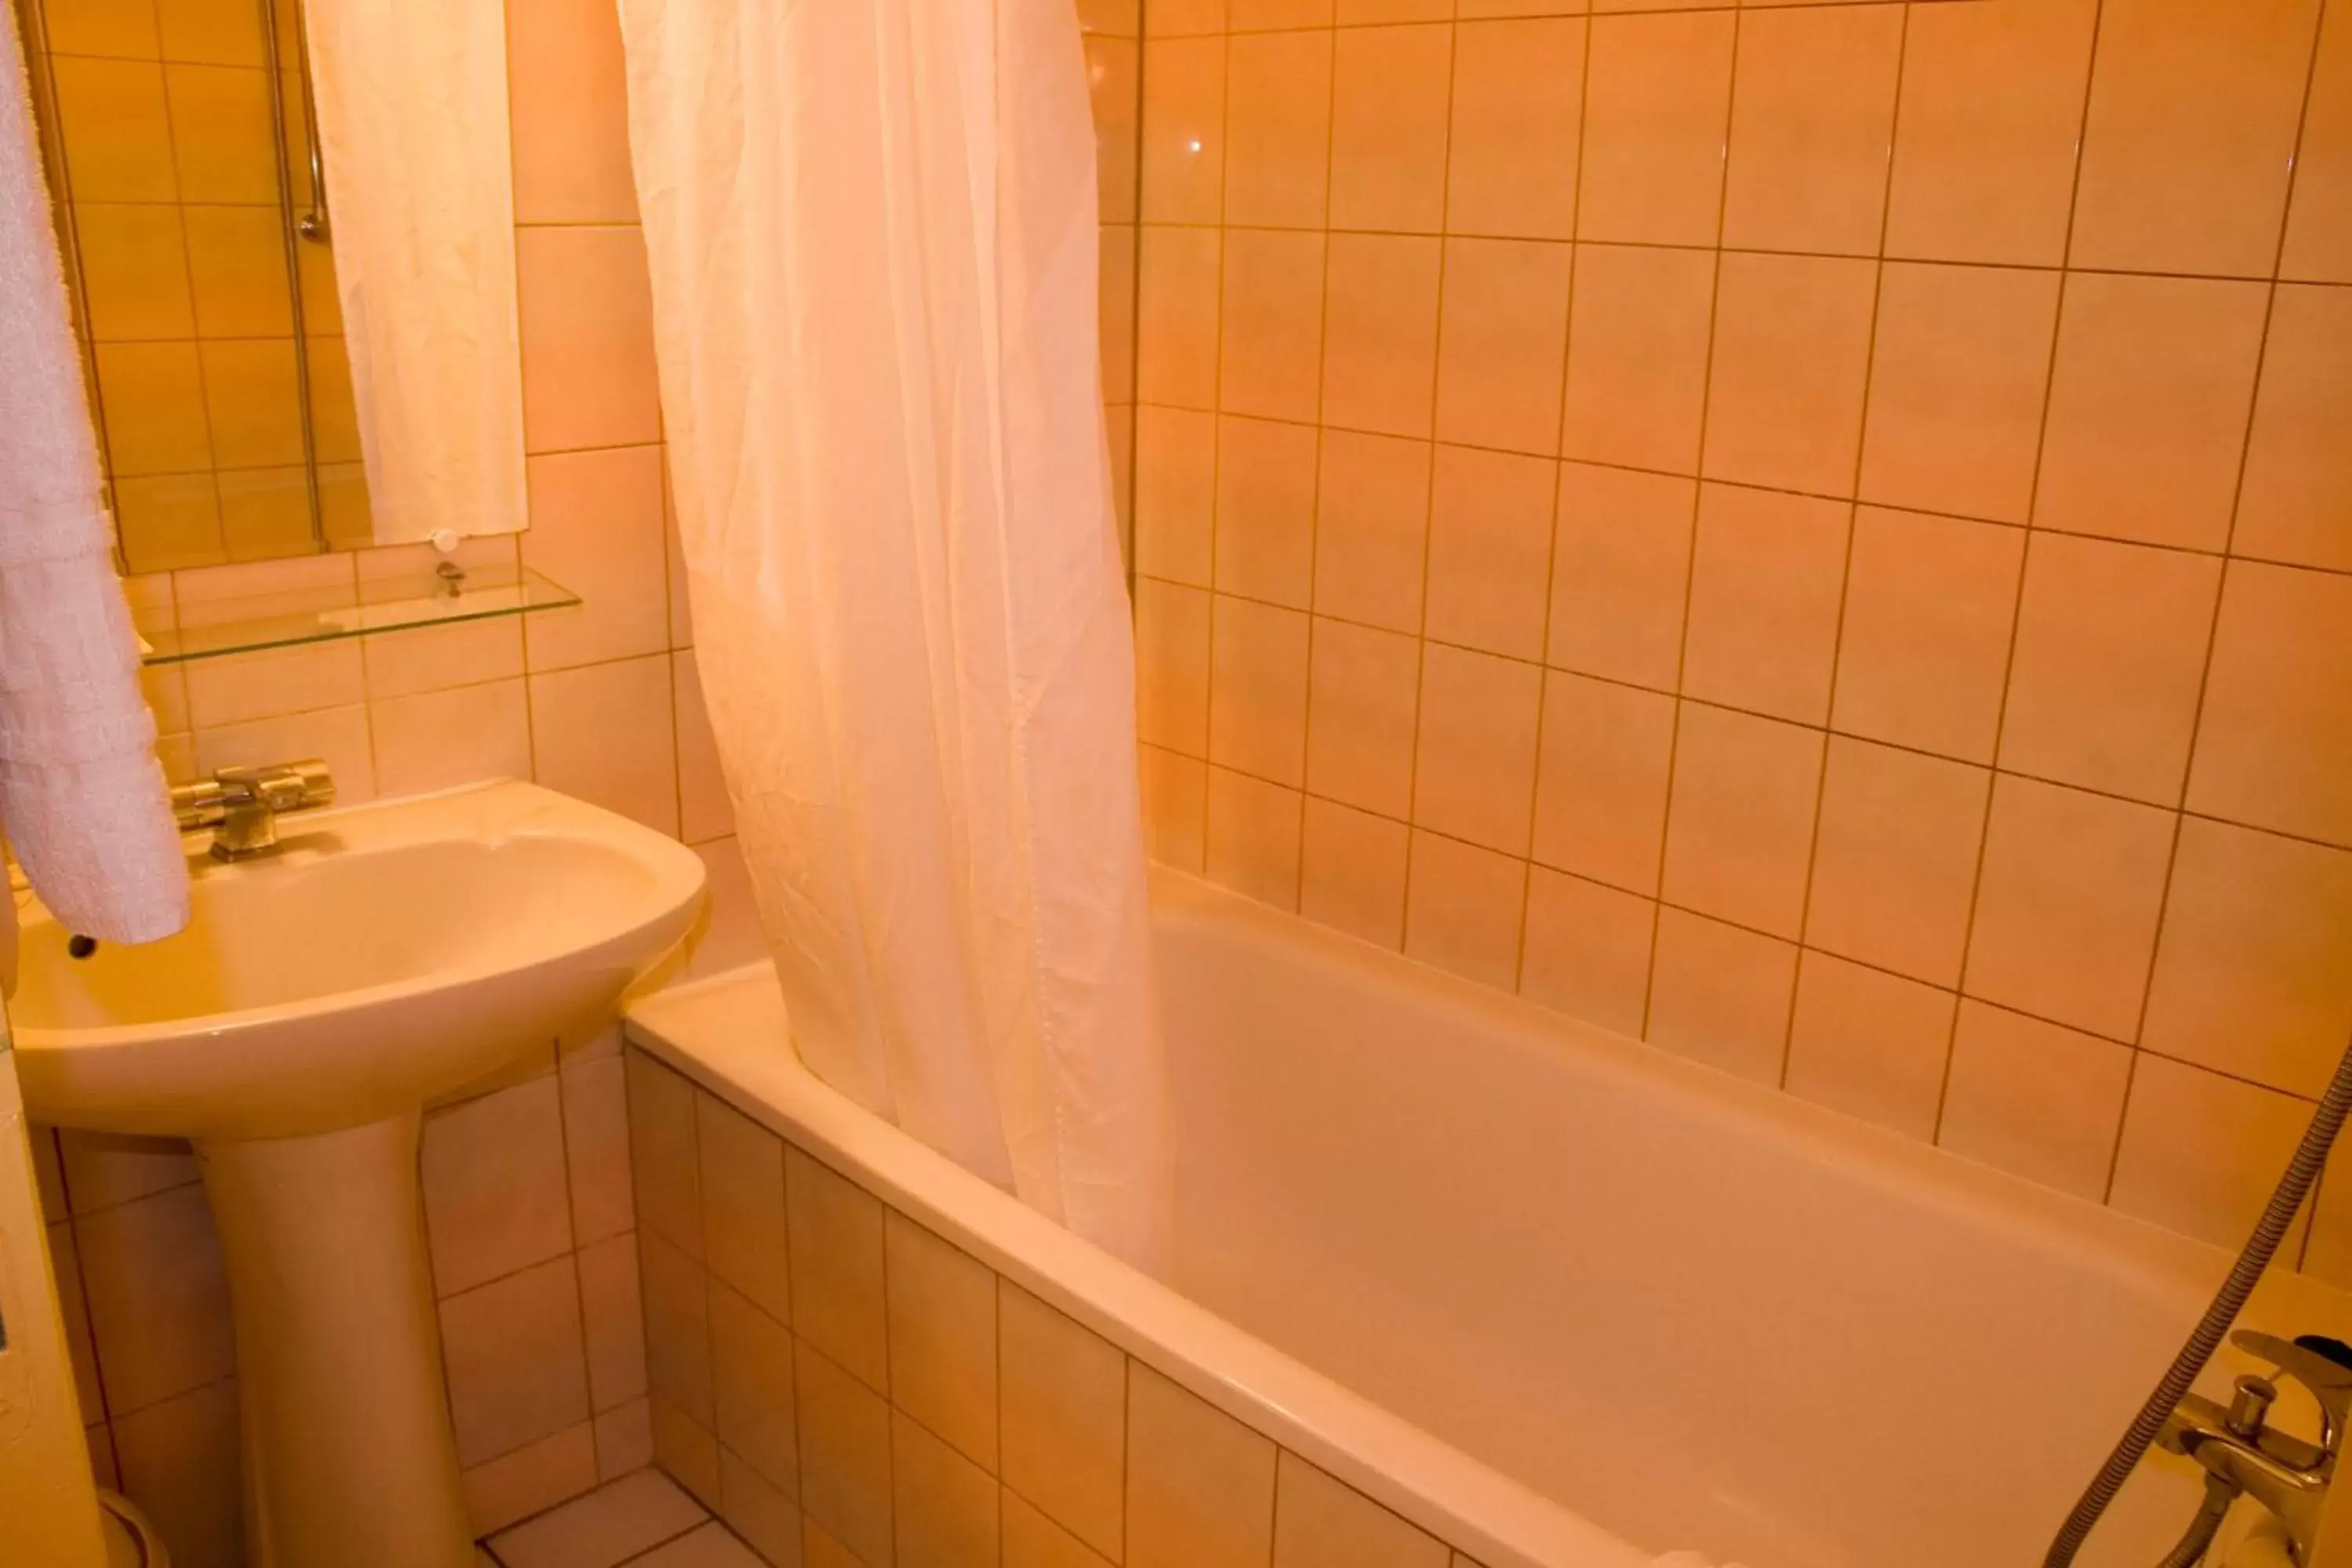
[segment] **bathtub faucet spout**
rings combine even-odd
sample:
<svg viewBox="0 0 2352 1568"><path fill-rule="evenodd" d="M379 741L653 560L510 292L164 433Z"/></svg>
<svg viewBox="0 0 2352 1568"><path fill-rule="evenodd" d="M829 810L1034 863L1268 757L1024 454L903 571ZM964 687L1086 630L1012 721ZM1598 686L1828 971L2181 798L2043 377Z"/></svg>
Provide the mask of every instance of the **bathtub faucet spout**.
<svg viewBox="0 0 2352 1568"><path fill-rule="evenodd" d="M2275 1377L2301 1384L2317 1402L2322 1417L2316 1445L2273 1427L2267 1418L2278 1391L2273 1379L2250 1375L2238 1378L2234 1395L2228 1406L2191 1394L2173 1412L2158 1439L2163 1447L2193 1459L2207 1471L2216 1488L2251 1496L2279 1521L2293 1542L2295 1562L2309 1562L2352 1403L2352 1346L2311 1334L2291 1342L2252 1331L2231 1336L2236 1346L2274 1365Z"/></svg>

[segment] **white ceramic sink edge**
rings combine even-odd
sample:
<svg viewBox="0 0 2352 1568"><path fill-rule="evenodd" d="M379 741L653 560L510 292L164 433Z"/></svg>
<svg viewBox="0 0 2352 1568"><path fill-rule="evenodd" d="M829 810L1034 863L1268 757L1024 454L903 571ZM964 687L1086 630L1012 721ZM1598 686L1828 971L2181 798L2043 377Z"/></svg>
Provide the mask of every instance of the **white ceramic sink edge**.
<svg viewBox="0 0 2352 1568"><path fill-rule="evenodd" d="M192 837L194 915L187 931L163 942L68 956L68 933L35 902L24 910L23 981L12 1005L19 1069L31 1112L47 1122L121 1132L232 1140L312 1135L394 1116L488 1077L538 1040L551 1040L609 1011L627 986L690 931L706 877L699 857L673 839L617 815L527 783L504 780L283 819L280 849L246 862L213 862Z"/></svg>

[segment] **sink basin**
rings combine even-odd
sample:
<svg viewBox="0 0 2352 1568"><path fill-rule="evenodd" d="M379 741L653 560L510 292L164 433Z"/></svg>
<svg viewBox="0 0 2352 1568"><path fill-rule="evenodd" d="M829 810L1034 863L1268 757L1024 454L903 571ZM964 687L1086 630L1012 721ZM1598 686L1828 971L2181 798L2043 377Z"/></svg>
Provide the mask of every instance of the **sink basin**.
<svg viewBox="0 0 2352 1568"><path fill-rule="evenodd" d="M11 1005L18 1070L30 1115L53 1124L192 1140L219 1232L236 1322L250 1560L261 1568L474 1568L474 1555L448 1415L418 1187L417 1143L423 1109L611 1016L622 993L686 936L700 907L705 871L691 850L634 822L531 784L506 782L281 820L278 850L226 865L194 853L191 926L167 942L72 955L68 933L36 903L24 909L19 987Z"/></svg>
<svg viewBox="0 0 2352 1568"><path fill-rule="evenodd" d="M191 926L167 942L68 955L69 933L36 904L25 910L20 986L10 1006L26 1098L37 1118L62 1126L203 1139L273 1139L351 1128L415 1108L487 1076L530 1047L603 1016L635 974L684 935L698 905L704 868L690 849L630 821L530 784L501 782L456 792L285 818L277 852L240 863L194 859Z"/></svg>

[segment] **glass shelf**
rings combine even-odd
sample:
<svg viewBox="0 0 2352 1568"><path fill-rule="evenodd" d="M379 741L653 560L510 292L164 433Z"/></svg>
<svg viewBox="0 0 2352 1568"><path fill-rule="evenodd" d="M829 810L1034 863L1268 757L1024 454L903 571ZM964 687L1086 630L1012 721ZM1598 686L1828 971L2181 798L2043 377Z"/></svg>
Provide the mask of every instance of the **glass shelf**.
<svg viewBox="0 0 2352 1568"><path fill-rule="evenodd" d="M433 574L382 579L325 590L316 588L243 598L209 601L189 610L202 612L202 624L145 634L144 665L164 665L429 626L509 616L580 605L580 596L534 571L478 564L467 569L455 584Z"/></svg>

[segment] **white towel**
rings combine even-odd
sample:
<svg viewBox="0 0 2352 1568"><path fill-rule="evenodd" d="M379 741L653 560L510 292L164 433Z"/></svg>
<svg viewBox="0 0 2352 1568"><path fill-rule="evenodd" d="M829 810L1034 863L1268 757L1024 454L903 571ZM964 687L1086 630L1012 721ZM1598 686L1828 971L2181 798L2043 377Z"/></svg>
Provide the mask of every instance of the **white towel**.
<svg viewBox="0 0 2352 1568"><path fill-rule="evenodd" d="M153 941L184 926L188 911L187 875L154 747L154 723L141 693L132 627L111 560L111 531L100 503L100 480L16 28L0 26L5 39L0 109L0 813L28 878L58 921L79 933L122 942Z"/></svg>

